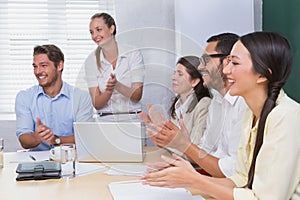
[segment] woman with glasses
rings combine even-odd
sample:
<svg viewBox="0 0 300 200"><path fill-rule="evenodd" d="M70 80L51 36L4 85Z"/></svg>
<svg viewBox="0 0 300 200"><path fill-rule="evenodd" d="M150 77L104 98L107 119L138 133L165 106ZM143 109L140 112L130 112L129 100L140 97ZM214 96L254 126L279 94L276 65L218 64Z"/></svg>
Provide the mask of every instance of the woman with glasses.
<svg viewBox="0 0 300 200"><path fill-rule="evenodd" d="M156 186L169 187L188 187L195 188L217 199L236 199L245 200L249 199L272 200L287 200L291 198L300 191L295 190L300 180L300 138L298 133L300 118L300 108L299 104L287 96L282 89L288 78L291 71L292 63L292 50L290 45L286 38L276 33L268 32L255 32L243 36L235 44L231 52L231 63L224 68L224 73L228 76L230 90L230 94L243 96L249 108L245 114L243 119L242 134L238 151L238 158L236 174L228 178L215 178L204 176L196 172L188 162L179 157L174 155L174 159L164 159L168 162L169 167L158 172L154 172L146 175L142 178L145 184Z"/></svg>
<svg viewBox="0 0 300 200"><path fill-rule="evenodd" d="M206 120L208 112L208 107L211 101L209 92L207 88L203 85L203 79L200 73L197 69L200 63L199 57L193 56L187 56L179 58L176 68L172 77L172 86L173 92L177 94L170 108L171 121L179 127L180 127L180 119L182 119L184 124L188 131L191 142L195 144L198 144L205 130L206 126ZM182 154L174 149L170 149L180 155Z"/></svg>
<svg viewBox="0 0 300 200"><path fill-rule="evenodd" d="M97 44L97 48L87 57L84 64L85 72L85 76L93 104L98 113L98 121L112 121L135 120L139 120L137 113L141 112L141 103L140 101L142 97L144 76L144 66L142 56L140 52L132 47L118 43L115 38L116 32L116 24L112 16L106 13L97 13L91 17L90 26L90 32L92 40Z"/></svg>

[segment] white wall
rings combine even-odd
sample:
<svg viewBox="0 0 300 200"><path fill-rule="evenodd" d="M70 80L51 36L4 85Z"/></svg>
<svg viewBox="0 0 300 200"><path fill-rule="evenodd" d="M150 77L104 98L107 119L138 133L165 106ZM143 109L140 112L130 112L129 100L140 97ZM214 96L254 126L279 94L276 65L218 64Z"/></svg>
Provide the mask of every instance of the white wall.
<svg viewBox="0 0 300 200"><path fill-rule="evenodd" d="M241 35L253 31L261 26L261 0L208 0L142 0L115 0L115 4L117 29L117 38L123 42L133 45L142 50L146 67L146 76L143 100L144 105L147 103L162 104L167 110L170 105L170 101L172 97L171 78L176 61L178 57L190 54L200 56L206 44L206 39L212 35L224 32L233 32Z"/></svg>
<svg viewBox="0 0 300 200"><path fill-rule="evenodd" d="M137 46L142 52L146 69L143 99L143 111L147 110L144 106L148 103L157 104L162 104L167 110L170 106L173 95L174 97L171 86L171 75L172 75L175 63L175 36L174 32L175 28L174 13L174 0L145 0L141 1L137 0L115 0L116 8L117 39L129 44Z"/></svg>
<svg viewBox="0 0 300 200"><path fill-rule="evenodd" d="M212 35L224 32L233 32L241 35L255 30L254 4L254 0L207 0L175 0L175 25L177 33L176 38L177 43L176 46L178 54L184 55L196 53L196 55L201 55L207 39ZM257 24L258 23L261 18L258 18Z"/></svg>

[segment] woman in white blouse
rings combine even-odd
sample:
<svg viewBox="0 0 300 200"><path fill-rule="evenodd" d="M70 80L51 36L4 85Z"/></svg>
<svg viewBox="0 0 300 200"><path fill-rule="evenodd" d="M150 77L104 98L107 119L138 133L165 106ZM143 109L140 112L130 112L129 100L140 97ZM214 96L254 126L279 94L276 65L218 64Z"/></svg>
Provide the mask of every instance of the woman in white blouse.
<svg viewBox="0 0 300 200"><path fill-rule="evenodd" d="M157 172L150 173L142 177L146 184L165 187L188 187L195 188L215 198L224 200L231 199L246 200L250 199L271 200L286 200L290 199L298 192L296 188L300 180L300 140L299 133L300 111L300 105L286 95L282 89L288 78L291 71L292 63L292 50L290 45L286 38L276 33L268 32L255 32L243 36L235 44L231 52L231 61L229 65L225 67L223 71L228 76L230 87L230 94L242 96L245 100L249 108L244 117L240 144L238 150L238 158L236 170L236 174L228 178L214 178L202 175L196 172L190 163L175 155L173 160L165 159L169 165L167 168Z"/></svg>
<svg viewBox="0 0 300 200"><path fill-rule="evenodd" d="M137 113L141 112L141 103L140 101L142 97L144 76L144 68L143 59L141 53L133 47L119 44L115 39L116 31L116 24L113 18L108 13L97 13L91 17L90 26L90 32L92 40L97 44L96 50L92 51L86 59L84 63L85 72L85 76L93 104L98 113L99 121L114 121L112 120L123 121L120 119L139 119Z"/></svg>

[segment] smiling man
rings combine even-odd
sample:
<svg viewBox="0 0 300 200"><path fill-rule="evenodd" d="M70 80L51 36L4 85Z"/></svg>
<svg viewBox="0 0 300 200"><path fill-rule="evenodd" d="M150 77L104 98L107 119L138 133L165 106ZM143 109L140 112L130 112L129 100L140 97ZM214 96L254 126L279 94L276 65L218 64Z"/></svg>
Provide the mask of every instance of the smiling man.
<svg viewBox="0 0 300 200"><path fill-rule="evenodd" d="M22 146L27 149L34 150L49 150L52 146L64 143L75 143L74 139L73 122L78 121L93 121L92 115L93 113L91 100L88 92L83 91L68 84L62 80L62 72L64 68L64 55L60 49L54 45L44 45L40 46L35 46L33 54L33 68L34 74L39 84L20 92L17 95L15 104L16 120L16 134Z"/></svg>

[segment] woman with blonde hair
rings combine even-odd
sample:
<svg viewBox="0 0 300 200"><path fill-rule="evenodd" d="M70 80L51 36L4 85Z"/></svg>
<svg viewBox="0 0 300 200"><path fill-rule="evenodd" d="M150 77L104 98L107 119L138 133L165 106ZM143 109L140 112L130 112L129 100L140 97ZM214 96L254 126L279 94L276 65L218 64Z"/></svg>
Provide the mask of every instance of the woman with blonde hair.
<svg viewBox="0 0 300 200"><path fill-rule="evenodd" d="M144 76L144 68L143 59L140 51L132 47L122 45L117 42L115 37L116 33L116 24L114 19L108 13L97 13L91 17L90 26L90 32L92 40L97 44L97 48L87 57L84 63L85 76L94 107L97 111L99 121L111 121L115 120L119 121L126 120L139 120L138 114L141 110L141 103L140 101L142 97Z"/></svg>

